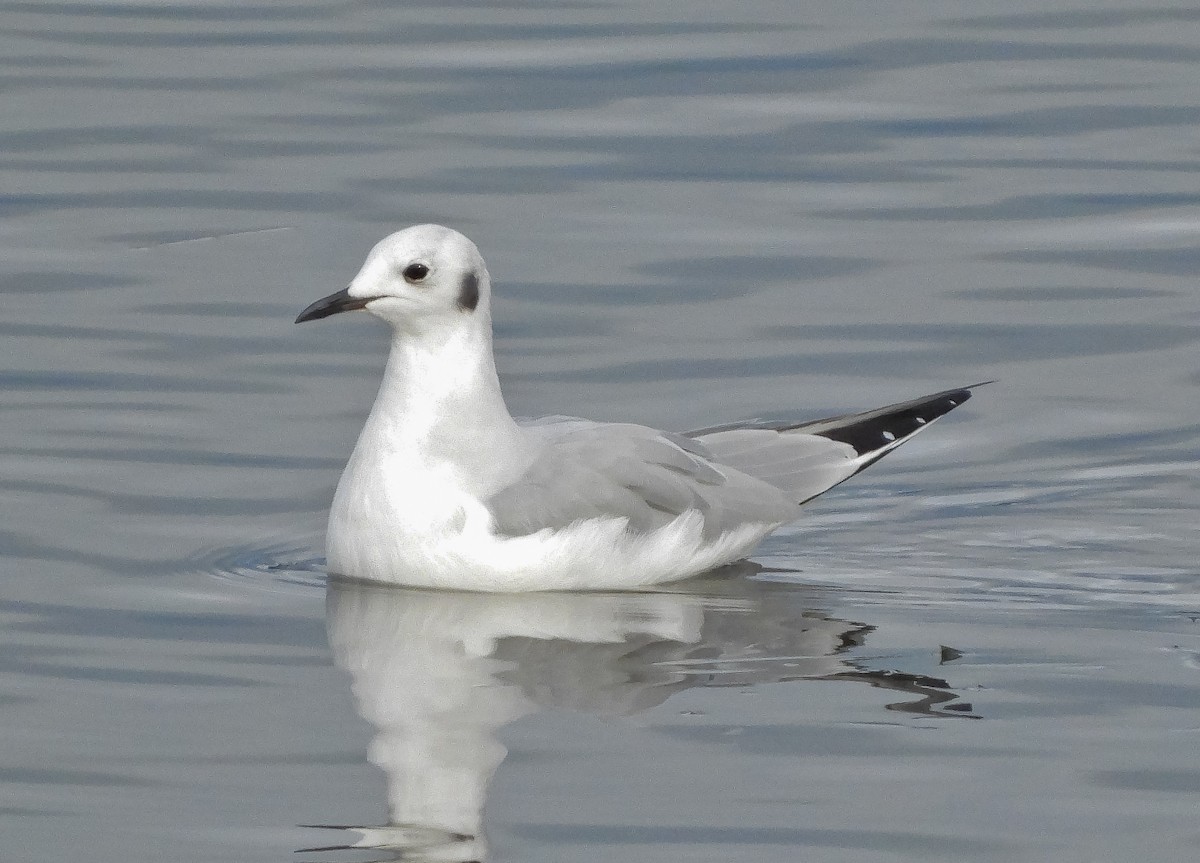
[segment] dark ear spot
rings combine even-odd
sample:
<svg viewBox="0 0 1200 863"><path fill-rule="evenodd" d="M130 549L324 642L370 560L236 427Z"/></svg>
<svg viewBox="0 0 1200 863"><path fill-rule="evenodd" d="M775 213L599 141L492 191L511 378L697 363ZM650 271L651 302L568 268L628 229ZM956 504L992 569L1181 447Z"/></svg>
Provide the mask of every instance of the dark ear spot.
<svg viewBox="0 0 1200 863"><path fill-rule="evenodd" d="M478 277L472 272L464 274L460 287L457 302L459 309L465 312L473 311L476 307L480 298Z"/></svg>

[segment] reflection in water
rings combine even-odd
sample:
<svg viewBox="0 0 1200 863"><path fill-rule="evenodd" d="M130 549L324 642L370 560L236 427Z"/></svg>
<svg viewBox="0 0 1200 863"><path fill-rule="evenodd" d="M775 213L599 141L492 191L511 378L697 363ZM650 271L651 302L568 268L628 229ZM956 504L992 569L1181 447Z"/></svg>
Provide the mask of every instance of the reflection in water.
<svg viewBox="0 0 1200 863"><path fill-rule="evenodd" d="M357 842L318 850L365 848L388 851L407 860L484 860L487 854L481 823L487 784L507 753L496 737L499 728L540 708L567 708L607 715L627 715L659 705L676 692L696 686L739 686L797 680L854 680L919 696L889 709L934 714L937 706L957 698L944 681L896 672L865 670L844 654L872 631L870 625L832 618L814 608L819 594L807 587L741 578L757 570L746 563L719 577L683 583L674 591L634 593L551 593L507 595L428 591L341 581L330 582L327 606L328 635L337 665L351 673L358 712L377 729L368 759L387 774L390 824L379 827L343 827L358 834ZM946 707L961 715L971 707L960 703Z"/></svg>

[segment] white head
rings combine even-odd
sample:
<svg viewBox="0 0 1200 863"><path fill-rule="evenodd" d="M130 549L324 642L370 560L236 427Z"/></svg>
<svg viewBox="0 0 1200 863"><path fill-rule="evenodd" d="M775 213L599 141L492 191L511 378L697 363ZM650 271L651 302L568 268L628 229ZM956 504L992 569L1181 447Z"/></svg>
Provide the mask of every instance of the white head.
<svg viewBox="0 0 1200 863"><path fill-rule="evenodd" d="M426 224L404 229L380 241L369 253L360 271L347 288L313 303L298 316L297 323L357 309L364 309L390 323L395 329L416 332L439 326L458 326L478 316L486 323L489 312L490 279L483 260L475 244L457 231L438 225Z"/></svg>

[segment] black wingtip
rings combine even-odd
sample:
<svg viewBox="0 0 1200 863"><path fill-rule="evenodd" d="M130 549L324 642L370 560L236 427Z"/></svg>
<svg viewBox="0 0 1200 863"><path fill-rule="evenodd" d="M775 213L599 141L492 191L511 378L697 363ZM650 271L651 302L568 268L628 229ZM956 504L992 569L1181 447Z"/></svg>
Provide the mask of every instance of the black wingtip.
<svg viewBox="0 0 1200 863"><path fill-rule="evenodd" d="M845 416L813 424L822 427L811 432L852 446L860 457L867 457L859 469L870 465L928 425L958 407L971 398L973 389L995 382L987 381L944 391L861 414Z"/></svg>

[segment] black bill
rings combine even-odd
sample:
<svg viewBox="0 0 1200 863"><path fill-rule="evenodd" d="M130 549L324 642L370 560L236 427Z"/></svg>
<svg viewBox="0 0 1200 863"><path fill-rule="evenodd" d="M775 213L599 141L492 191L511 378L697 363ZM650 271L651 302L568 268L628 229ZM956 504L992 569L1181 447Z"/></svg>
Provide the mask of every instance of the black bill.
<svg viewBox="0 0 1200 863"><path fill-rule="evenodd" d="M324 318L342 312L363 309L372 298L356 298L350 296L347 288L316 301L303 310L296 319L294 323L299 323Z"/></svg>

